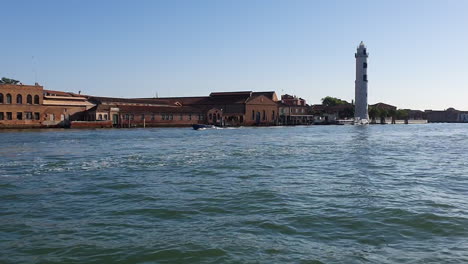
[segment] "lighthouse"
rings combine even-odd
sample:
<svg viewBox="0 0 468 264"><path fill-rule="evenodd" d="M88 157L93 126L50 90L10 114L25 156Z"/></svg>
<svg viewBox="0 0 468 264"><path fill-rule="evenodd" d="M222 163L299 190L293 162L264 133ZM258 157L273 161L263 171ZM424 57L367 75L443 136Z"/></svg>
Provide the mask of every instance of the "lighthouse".
<svg viewBox="0 0 468 264"><path fill-rule="evenodd" d="M368 85L367 68L368 66L367 61L368 55L366 47L362 41L357 48L357 52L355 53L356 65L355 95L355 118L354 122L357 124L364 124L368 123L369 116L368 113Z"/></svg>

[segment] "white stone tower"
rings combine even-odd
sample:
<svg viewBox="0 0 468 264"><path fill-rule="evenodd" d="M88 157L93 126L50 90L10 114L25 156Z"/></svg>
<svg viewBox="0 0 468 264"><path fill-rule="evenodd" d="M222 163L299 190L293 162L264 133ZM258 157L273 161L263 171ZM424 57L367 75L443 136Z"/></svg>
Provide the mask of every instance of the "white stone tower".
<svg viewBox="0 0 468 264"><path fill-rule="evenodd" d="M356 62L356 69L355 92L355 122L363 123L367 123L369 118L368 111L368 96L367 92L368 90L367 67L367 61L368 55L366 47L362 41L359 45L355 54Z"/></svg>

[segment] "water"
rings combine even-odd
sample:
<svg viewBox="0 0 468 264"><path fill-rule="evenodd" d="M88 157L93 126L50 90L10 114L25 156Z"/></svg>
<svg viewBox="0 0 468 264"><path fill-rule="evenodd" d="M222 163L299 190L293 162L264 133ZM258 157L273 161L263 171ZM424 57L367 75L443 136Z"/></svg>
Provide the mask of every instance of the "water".
<svg viewBox="0 0 468 264"><path fill-rule="evenodd" d="M326 126L228 129L196 131L186 128L168 129L60 130L0 132L0 263L468 263L468 124L432 124L427 125Z"/></svg>

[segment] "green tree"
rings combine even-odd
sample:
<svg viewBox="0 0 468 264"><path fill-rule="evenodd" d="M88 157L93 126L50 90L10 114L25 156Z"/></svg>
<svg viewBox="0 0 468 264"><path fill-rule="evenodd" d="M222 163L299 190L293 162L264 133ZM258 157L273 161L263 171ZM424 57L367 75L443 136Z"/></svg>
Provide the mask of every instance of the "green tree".
<svg viewBox="0 0 468 264"><path fill-rule="evenodd" d="M389 114L388 110L384 109L379 109L379 113L380 121L381 124L385 124L385 118L389 116Z"/></svg>
<svg viewBox="0 0 468 264"><path fill-rule="evenodd" d="M402 120L404 120L408 118L409 114L407 110L402 109L398 109L396 112L396 115L397 119Z"/></svg>
<svg viewBox="0 0 468 264"><path fill-rule="evenodd" d="M322 104L325 106L333 106L345 104L350 104L346 101L342 100L338 98L327 96L328 97L322 98Z"/></svg>
<svg viewBox="0 0 468 264"><path fill-rule="evenodd" d="M396 123L396 119L397 111L394 109L389 109L388 112L388 116L392 118L391 119L392 124L395 124Z"/></svg>
<svg viewBox="0 0 468 264"><path fill-rule="evenodd" d="M0 84L17 84L20 82L17 80L11 79L4 77L0 80Z"/></svg>
<svg viewBox="0 0 468 264"><path fill-rule="evenodd" d="M371 118L371 123L376 123L376 119L379 115L380 117L380 112L378 108L371 106L370 106L368 110L369 116L370 120Z"/></svg>

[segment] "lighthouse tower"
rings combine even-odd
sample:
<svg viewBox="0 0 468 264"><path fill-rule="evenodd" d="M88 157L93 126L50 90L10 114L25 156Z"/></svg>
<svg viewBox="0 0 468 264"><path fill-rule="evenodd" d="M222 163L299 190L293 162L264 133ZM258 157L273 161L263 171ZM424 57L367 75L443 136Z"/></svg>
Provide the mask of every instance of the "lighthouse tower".
<svg viewBox="0 0 468 264"><path fill-rule="evenodd" d="M362 41L359 45L355 54L356 62L356 69L355 92L355 123L363 124L364 123L368 123L369 116L368 113L368 97L367 90L368 92L367 63L368 54L366 48L366 47Z"/></svg>

